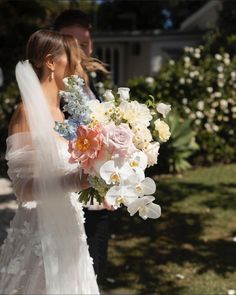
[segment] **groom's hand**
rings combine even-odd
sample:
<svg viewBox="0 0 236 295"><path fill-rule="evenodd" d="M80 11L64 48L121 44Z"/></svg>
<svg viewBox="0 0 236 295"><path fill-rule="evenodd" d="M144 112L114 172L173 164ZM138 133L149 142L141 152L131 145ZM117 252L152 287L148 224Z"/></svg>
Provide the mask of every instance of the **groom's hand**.
<svg viewBox="0 0 236 295"><path fill-rule="evenodd" d="M115 211L115 208L112 206L114 205L112 205L104 198L103 202L102 203L105 209L106 209L110 211Z"/></svg>

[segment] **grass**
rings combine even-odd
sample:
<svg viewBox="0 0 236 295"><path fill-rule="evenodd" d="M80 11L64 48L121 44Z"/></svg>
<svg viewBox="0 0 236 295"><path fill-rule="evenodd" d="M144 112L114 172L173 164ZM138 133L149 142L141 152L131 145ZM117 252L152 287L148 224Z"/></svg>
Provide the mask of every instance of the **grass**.
<svg viewBox="0 0 236 295"><path fill-rule="evenodd" d="M144 221L137 216L131 218L124 209L111 214L111 230L112 234L109 249L109 258L107 274L108 280L103 285L103 289L111 290L111 294L141 294L174 295L219 295L227 294L227 290L232 289L236 290L236 242L232 241L236 234L236 164L202 168L188 172L181 176L163 176L157 178L157 199L162 208L162 215L160 219Z"/></svg>

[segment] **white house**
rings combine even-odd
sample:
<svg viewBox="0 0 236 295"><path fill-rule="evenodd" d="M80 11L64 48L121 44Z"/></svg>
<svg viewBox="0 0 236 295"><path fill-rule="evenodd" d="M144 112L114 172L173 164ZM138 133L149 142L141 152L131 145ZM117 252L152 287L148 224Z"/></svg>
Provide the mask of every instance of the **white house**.
<svg viewBox="0 0 236 295"><path fill-rule="evenodd" d="M217 23L218 12L221 7L221 0L213 0L208 2L196 12L185 20L181 25L179 30L171 31L163 31L159 30L149 31L106 32L104 33L98 33L94 35L94 43L95 55L103 61L109 64L113 80L118 85L124 85L129 78L141 75L151 75L158 72L163 61L168 57L175 59L180 55L185 46L195 46L201 42L202 36L205 31L213 27Z"/></svg>

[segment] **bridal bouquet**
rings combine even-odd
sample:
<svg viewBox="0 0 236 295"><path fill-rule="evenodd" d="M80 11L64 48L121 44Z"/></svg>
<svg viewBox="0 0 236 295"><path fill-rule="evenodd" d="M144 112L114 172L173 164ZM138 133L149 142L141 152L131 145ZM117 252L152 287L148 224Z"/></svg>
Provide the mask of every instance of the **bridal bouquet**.
<svg viewBox="0 0 236 295"><path fill-rule="evenodd" d="M160 117L165 117L169 112L171 107L162 103L157 104L155 112L151 111L147 106L136 101L130 101L129 88L118 88L118 92L115 96L111 90L106 90L104 94L104 102L89 99L84 89L84 81L77 76L72 76L64 79L65 86L65 90L60 93L66 103L63 110L69 113L69 118L63 123L56 122L55 129L58 133L69 141L70 162L73 163L77 162L82 168L84 173L88 175L88 179L92 187L79 192L79 200L86 203L94 196L100 204L104 198L116 209L122 205L126 206L129 213L133 215L138 211L140 216L144 219L151 218L158 218L161 214L160 206L154 203L155 198L153 195L156 189L155 182L150 178L145 176L145 169L150 166L156 164L159 152L160 142L164 142L168 140L170 136L169 126ZM150 129L150 124L155 127Z"/></svg>

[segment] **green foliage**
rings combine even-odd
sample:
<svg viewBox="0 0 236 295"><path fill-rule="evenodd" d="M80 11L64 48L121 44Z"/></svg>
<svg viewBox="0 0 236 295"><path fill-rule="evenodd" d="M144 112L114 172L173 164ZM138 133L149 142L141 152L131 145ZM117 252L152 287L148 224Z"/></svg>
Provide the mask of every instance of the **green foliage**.
<svg viewBox="0 0 236 295"><path fill-rule="evenodd" d="M7 136L7 127L14 110L15 107L19 100L19 93L18 88L16 84L16 82L11 82L6 89L7 90L3 93L0 92L0 143L0 147L4 147L5 145L5 140ZM1 152L3 151L1 148Z"/></svg>
<svg viewBox="0 0 236 295"><path fill-rule="evenodd" d="M160 166L164 168L168 172L182 172L190 168L191 164L189 163L189 159L199 147L198 146L195 140L195 132L192 130L191 125L192 120L190 119L182 120L177 113L173 113L168 116L166 121L170 127L171 132L171 136L169 141L162 146L161 145L160 158L159 156L160 162Z"/></svg>

